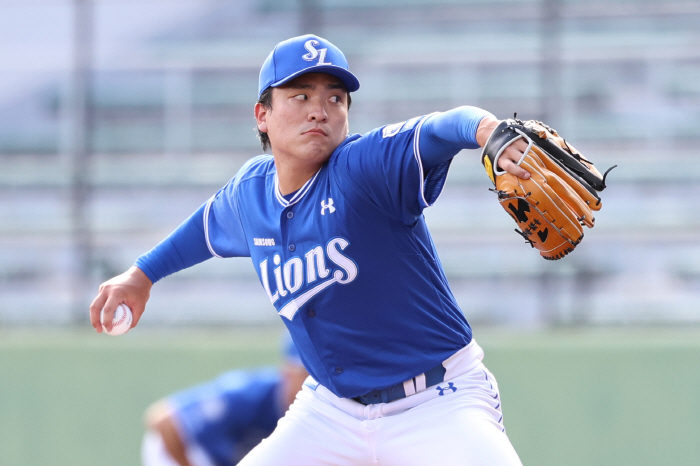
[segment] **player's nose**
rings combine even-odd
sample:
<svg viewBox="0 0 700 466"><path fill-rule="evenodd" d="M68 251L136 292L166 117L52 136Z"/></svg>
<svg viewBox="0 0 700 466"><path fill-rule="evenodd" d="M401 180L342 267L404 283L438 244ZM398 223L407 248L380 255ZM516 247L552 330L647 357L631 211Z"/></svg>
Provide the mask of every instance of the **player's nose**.
<svg viewBox="0 0 700 466"><path fill-rule="evenodd" d="M309 106L309 110L308 117L309 121L324 121L327 119L328 115L326 110L325 103L320 100L316 101L312 101Z"/></svg>

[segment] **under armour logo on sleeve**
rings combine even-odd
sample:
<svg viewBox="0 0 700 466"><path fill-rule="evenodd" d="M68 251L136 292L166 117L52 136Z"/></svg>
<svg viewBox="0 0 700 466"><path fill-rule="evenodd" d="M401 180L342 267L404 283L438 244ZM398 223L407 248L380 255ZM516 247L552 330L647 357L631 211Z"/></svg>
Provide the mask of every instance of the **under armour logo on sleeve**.
<svg viewBox="0 0 700 466"><path fill-rule="evenodd" d="M337 210L334 206L334 202L332 198L329 198L327 202L325 201L321 201L321 215L325 215L325 212L327 208L329 212L329 213L333 213Z"/></svg>

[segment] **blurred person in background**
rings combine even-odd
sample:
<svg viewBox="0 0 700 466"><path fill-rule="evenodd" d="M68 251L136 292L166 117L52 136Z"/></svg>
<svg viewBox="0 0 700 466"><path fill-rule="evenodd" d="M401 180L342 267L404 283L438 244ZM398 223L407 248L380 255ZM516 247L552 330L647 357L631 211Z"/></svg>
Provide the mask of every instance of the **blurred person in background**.
<svg viewBox="0 0 700 466"><path fill-rule="evenodd" d="M257 444L272 433L280 419L294 400L308 374L302 364L294 343L287 337L284 343L284 360L281 368L263 367L254 369L229 371L208 382L177 392L157 401L147 408L145 415L146 432L142 444L142 466L234 466Z"/></svg>

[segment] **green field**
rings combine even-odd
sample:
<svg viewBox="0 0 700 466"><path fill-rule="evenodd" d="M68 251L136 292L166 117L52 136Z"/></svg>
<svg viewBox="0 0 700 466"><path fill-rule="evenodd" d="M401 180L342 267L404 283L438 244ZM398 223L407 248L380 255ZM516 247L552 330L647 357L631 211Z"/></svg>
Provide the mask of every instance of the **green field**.
<svg viewBox="0 0 700 466"><path fill-rule="evenodd" d="M595 465L600 466L700 465L700 330L664 330L657 334L647 330L617 330L565 330L522 333L488 330L477 331L477 339L486 352L485 362L498 379L503 400L506 429L525 466ZM154 332L139 328L120 338L94 334L92 330L57 332L0 329L0 466L110 466L139 465L142 412L150 402L170 392L207 379L229 368L279 363L278 349L281 326L264 328L246 327L235 329Z"/></svg>

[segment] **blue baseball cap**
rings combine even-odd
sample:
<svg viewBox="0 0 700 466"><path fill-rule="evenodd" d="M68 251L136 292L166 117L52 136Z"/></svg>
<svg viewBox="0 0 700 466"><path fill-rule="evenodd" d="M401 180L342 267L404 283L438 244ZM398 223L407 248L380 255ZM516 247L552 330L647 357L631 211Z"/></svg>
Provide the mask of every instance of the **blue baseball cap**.
<svg viewBox="0 0 700 466"><path fill-rule="evenodd" d="M360 86L359 80L350 72L347 60L342 51L325 39L314 35L305 35L292 38L278 43L269 55L263 64L260 72L258 93L259 97L267 88L280 86L303 74L313 72L330 74L339 78L344 84L347 91L352 92L357 91Z"/></svg>

